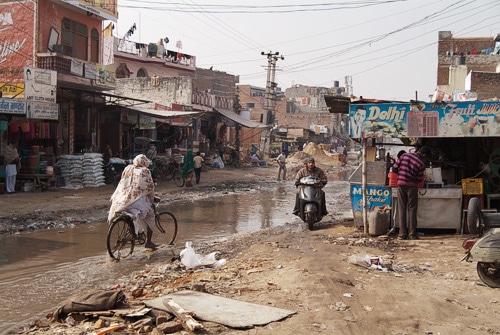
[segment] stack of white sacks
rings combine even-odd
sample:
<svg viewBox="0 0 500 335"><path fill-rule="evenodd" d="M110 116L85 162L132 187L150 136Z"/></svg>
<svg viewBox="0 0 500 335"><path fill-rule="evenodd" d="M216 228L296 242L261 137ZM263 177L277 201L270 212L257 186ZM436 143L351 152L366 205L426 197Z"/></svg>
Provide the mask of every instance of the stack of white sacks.
<svg viewBox="0 0 500 335"><path fill-rule="evenodd" d="M61 167L61 174L64 178L65 185L64 188L71 189L80 189L84 187L97 187L105 185L103 171L103 161L102 154L98 153L87 153L83 155L64 155L60 156L57 165Z"/></svg>
<svg viewBox="0 0 500 335"><path fill-rule="evenodd" d="M98 153L85 153L83 160L83 183L84 187L99 187L105 185L104 181L103 168L103 159L102 154Z"/></svg>
<svg viewBox="0 0 500 335"><path fill-rule="evenodd" d="M64 178L64 188L73 189L79 189L83 188L83 155L61 155L58 160L57 165L61 167L61 174Z"/></svg>

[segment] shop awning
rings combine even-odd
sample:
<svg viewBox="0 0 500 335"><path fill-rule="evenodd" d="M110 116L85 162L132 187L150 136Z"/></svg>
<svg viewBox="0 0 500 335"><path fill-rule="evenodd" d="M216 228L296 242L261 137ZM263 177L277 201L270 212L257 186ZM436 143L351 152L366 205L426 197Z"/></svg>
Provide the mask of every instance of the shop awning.
<svg viewBox="0 0 500 335"><path fill-rule="evenodd" d="M118 102L116 105L133 110L148 115L160 118L169 118L190 115L198 114L201 112L185 111L177 111L157 110L149 108L141 107L140 107L136 105L129 105Z"/></svg>
<svg viewBox="0 0 500 335"><path fill-rule="evenodd" d="M226 117L239 124L248 128L266 128L270 126L263 124L259 123L246 119L230 110L215 108L214 109L215 111Z"/></svg>

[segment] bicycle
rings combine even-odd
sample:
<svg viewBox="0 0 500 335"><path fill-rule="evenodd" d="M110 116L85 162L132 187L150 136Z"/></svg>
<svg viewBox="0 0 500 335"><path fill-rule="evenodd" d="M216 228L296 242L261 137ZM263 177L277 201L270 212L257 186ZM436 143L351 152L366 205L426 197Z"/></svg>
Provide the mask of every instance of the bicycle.
<svg viewBox="0 0 500 335"><path fill-rule="evenodd" d="M152 173L154 178L157 178L168 181L173 179L175 183L178 187L183 187L185 182L185 181L182 177L182 173L180 170L180 166L175 159L171 158L167 163L166 158L162 159L158 158L155 163Z"/></svg>
<svg viewBox="0 0 500 335"><path fill-rule="evenodd" d="M118 261L129 257L133 252L135 245L144 245L146 241L146 235L144 231L136 235L132 214L123 211L116 214L112 220L107 235L107 246L108 254L114 259ZM162 199L156 196L152 207L154 211L155 220L155 224L163 240L169 245L173 244L177 234L178 227L176 217L171 213L167 211L159 212L159 205Z"/></svg>

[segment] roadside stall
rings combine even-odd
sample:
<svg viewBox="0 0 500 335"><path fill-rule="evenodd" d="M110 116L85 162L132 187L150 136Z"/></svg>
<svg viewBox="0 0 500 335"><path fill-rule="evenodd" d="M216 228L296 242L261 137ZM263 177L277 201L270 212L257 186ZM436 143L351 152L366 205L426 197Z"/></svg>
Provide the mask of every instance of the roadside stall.
<svg viewBox="0 0 500 335"><path fill-rule="evenodd" d="M494 150L500 146L500 127L497 120L500 120L500 102L466 101L468 102L365 103L351 104L349 113L350 137L363 143L363 158L361 166L351 177L351 196L355 219L363 224L366 234L373 211L384 212L388 220L394 219L394 209L397 202L397 189L389 186L386 179L387 169L385 162L375 161L374 154L377 139L390 138L398 138L413 146L426 145L433 149L427 163L426 178L419 191L418 229L448 229L457 232L464 232L464 219L468 201L473 196L479 197L483 208L487 208L493 211L498 210L493 204L500 195L500 151Z"/></svg>

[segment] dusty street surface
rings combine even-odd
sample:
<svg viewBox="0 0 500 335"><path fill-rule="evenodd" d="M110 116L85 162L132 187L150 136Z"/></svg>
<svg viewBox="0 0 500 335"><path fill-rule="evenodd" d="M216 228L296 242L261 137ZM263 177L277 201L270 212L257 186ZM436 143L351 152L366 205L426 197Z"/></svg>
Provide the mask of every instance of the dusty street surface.
<svg viewBox="0 0 500 335"><path fill-rule="evenodd" d="M163 263L145 266L144 270L116 280L131 305L181 290L198 290L227 298L290 310L297 313L285 319L249 329L232 329L209 321L200 321L204 329L197 332L203 334L277 334L290 335L318 333L335 334L500 334L500 290L483 286L476 275L475 264L460 262L463 252L461 244L466 235L427 235L416 241L403 241L365 236L350 220L339 219L336 213L350 209L348 186L339 189L338 194L327 194L329 214L314 232L307 230L304 225L292 224L248 234L239 235L228 241L195 246L197 252L203 254L218 250L228 263L218 268L201 271L188 270L177 260L166 259ZM3 232L15 231L14 225L30 230L43 219L50 219L54 225L73 223L104 216L109 206L108 200L113 188L108 186L96 189L47 191L44 195L23 193L0 197L1 212L0 217ZM251 186L275 182L276 167L214 170L202 174L202 184L189 189L168 184L157 186L160 195L173 199L238 187L242 185ZM30 334L98 334L99 318L90 316L76 326L51 323L47 325L47 320L39 320L31 328ZM124 327L114 334L127 334L138 333L130 326L139 318L124 318L117 322ZM361 260L377 255L383 261L379 269L363 267ZM334 166L326 167L319 162L329 176L345 168ZM300 164L289 164L289 174L292 178ZM161 334L153 331L150 327L147 333Z"/></svg>

